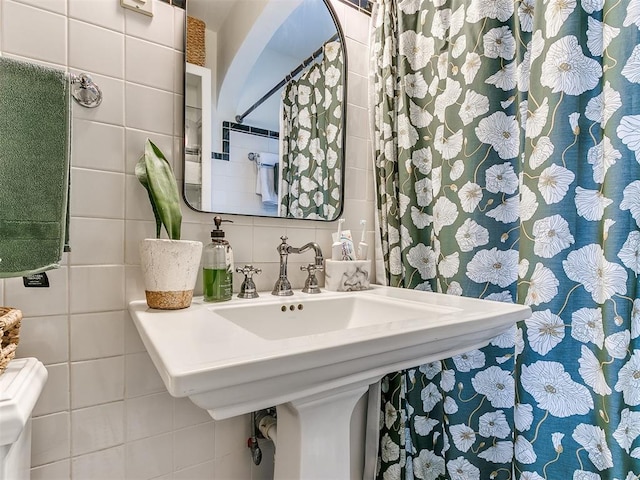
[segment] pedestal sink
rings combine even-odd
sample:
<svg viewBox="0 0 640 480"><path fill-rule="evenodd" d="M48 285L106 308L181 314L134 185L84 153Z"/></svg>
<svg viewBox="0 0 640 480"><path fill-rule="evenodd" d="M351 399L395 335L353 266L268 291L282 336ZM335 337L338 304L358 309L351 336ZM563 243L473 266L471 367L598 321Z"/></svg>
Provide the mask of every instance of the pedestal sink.
<svg viewBox="0 0 640 480"><path fill-rule="evenodd" d="M275 473L275 480L292 479L347 480L349 476L349 422L354 406L368 388L386 374L481 347L518 321L528 318L532 312L525 306L388 287L375 287L363 292L325 292L313 295L297 292L291 297L273 297L267 293L254 300L237 299L219 304L208 304L197 298L188 309L173 311L150 310L144 301L131 302L129 310L145 345L170 394L176 397L188 397L197 405L207 410L214 419L222 419L277 405L278 437Z"/></svg>

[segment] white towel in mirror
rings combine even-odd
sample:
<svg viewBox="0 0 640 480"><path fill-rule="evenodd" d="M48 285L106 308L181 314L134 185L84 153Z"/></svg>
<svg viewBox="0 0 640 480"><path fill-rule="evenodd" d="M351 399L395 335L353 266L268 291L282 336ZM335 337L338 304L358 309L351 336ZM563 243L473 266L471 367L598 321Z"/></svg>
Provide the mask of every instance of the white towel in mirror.
<svg viewBox="0 0 640 480"><path fill-rule="evenodd" d="M274 181L274 165L280 162L277 154L260 152L256 158L257 173L256 186L256 194L261 195L262 197L262 204L271 206L278 204L278 196L275 189Z"/></svg>

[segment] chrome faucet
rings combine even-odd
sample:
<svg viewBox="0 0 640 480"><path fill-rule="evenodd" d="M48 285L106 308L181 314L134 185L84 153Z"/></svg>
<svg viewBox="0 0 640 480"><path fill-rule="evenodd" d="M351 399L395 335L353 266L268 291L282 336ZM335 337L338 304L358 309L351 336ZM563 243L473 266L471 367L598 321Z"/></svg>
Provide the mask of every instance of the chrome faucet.
<svg viewBox="0 0 640 480"><path fill-rule="evenodd" d="M289 296L294 294L287 276L287 263L289 254L299 254L307 251L313 249L315 253L315 262L306 266L302 266L301 270L309 271L309 275L302 291L306 293L319 293L321 292L315 277L315 272L323 270L323 255L321 249L318 244L314 242L310 242L298 248L288 245L286 241L288 237L282 235L281 242L276 249L280 256L280 268L279 277L274 286L272 291L272 295L283 296Z"/></svg>

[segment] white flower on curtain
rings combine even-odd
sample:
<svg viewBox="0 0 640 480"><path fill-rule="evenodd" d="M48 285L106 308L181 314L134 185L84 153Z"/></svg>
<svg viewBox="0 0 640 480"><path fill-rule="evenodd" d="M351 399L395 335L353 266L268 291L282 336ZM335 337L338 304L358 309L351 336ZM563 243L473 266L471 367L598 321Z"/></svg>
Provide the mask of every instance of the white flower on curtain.
<svg viewBox="0 0 640 480"><path fill-rule="evenodd" d="M530 365L523 365L522 369L521 380L523 388L532 395L541 409L546 410L553 416L562 418L574 415L586 415L594 406L593 399L585 387L573 381L560 362L537 361Z"/></svg>
<svg viewBox="0 0 640 480"><path fill-rule="evenodd" d="M554 37L559 31L563 24L576 7L576 0L546 0L547 6L545 13L546 37L549 38Z"/></svg>
<svg viewBox="0 0 640 480"><path fill-rule="evenodd" d="M569 170L556 164L552 164L552 165L544 169L540 175L538 183L539 190L547 204L552 204L560 202L568 192L569 186L575 179L575 174Z"/></svg>
<svg viewBox="0 0 640 480"><path fill-rule="evenodd" d="M588 36L587 46L593 56L602 56L604 51L608 48L613 39L618 36L620 32L619 28L612 27L595 19L592 17L588 17L588 23L587 38Z"/></svg>
<svg viewBox="0 0 640 480"><path fill-rule="evenodd" d="M612 200L606 197L598 190L590 190L577 186L575 192L575 203L578 215L590 221L597 221L602 220L606 208L614 202Z"/></svg>
<svg viewBox="0 0 640 480"><path fill-rule="evenodd" d="M637 45L632 52L624 67L622 71L622 75L626 77L630 82L635 83L640 83L640 49Z"/></svg>
<svg viewBox="0 0 640 480"><path fill-rule="evenodd" d="M569 35L558 40L552 44L542 65L541 84L550 88L554 93L563 92L569 95L579 95L595 87L602 74L602 68L599 63L583 54L580 44L575 36Z"/></svg>
<svg viewBox="0 0 640 480"><path fill-rule="evenodd" d="M594 244L590 244L568 254L567 259L561 263L568 278L582 284L587 291L591 294L595 302L601 304L616 294L626 294L627 273L621 266L606 260L601 246Z"/></svg>
<svg viewBox="0 0 640 480"><path fill-rule="evenodd" d="M514 12L514 5L512 1L506 0L496 0L488 2L481 0L472 0L468 8L466 18L468 22L475 23L485 18L497 19L503 22L510 18Z"/></svg>
<svg viewBox="0 0 640 480"><path fill-rule="evenodd" d="M436 480L441 475L445 474L445 462L443 458L434 454L434 452L425 449L420 451L420 453L417 457L413 459L413 472L416 477L423 480Z"/></svg>
<svg viewBox="0 0 640 480"><path fill-rule="evenodd" d="M456 231L455 238L459 247L462 252L469 252L480 246L486 245L489 240L489 235L488 230L473 220L469 219L466 219L462 226Z"/></svg>
<svg viewBox="0 0 640 480"><path fill-rule="evenodd" d="M631 115L629 116L623 116L616 131L618 137L629 149L635 153L636 160L640 163L640 115Z"/></svg>
<svg viewBox="0 0 640 480"><path fill-rule="evenodd" d="M590 308L584 307L572 313L571 333L572 337L584 343L592 343L602 349L604 344L604 330L603 326L602 313L600 308Z"/></svg>
<svg viewBox="0 0 640 480"><path fill-rule="evenodd" d="M537 263L529 281L528 284L527 294L524 301L524 305L538 305L550 302L557 295L559 282L551 269L547 268L541 263Z"/></svg>
<svg viewBox="0 0 640 480"><path fill-rule="evenodd" d="M480 472L478 468L473 465L467 460L461 456L453 460L447 461L447 471L451 480L480 480Z"/></svg>
<svg viewBox="0 0 640 480"><path fill-rule="evenodd" d="M583 345L581 348L581 356L578 360L580 366L578 370L586 385L590 386L594 391L596 393L600 395L609 395L613 392L607 383L603 370L603 368L598 359L590 349Z"/></svg>
<svg viewBox="0 0 640 480"><path fill-rule="evenodd" d="M583 9L588 13L590 14L601 10L604 6L604 0L581 0L581 4ZM634 1L636 0L631 0Z"/></svg>
<svg viewBox="0 0 640 480"><path fill-rule="evenodd" d="M622 25L626 27L634 24L640 29L640 0L631 0L627 6L627 13L625 18Z"/></svg>
<svg viewBox="0 0 640 480"><path fill-rule="evenodd" d="M629 360L620 370L618 374L618 380L614 388L618 392L622 392L625 403L631 406L635 406L640 405L640 350L634 350L633 354Z"/></svg>
<svg viewBox="0 0 640 480"><path fill-rule="evenodd" d="M519 151L519 144L518 125L515 116L508 116L502 112L496 112L489 116L482 119L479 123L475 130L476 134L481 142L491 145L502 159L510 159L516 157Z"/></svg>
<svg viewBox="0 0 640 480"><path fill-rule="evenodd" d="M615 164L618 160L622 158L622 154L618 150L614 148L609 138L605 136L601 142L590 148L587 154L587 160L589 164L593 165L593 178L595 183L603 183L608 169Z"/></svg>
<svg viewBox="0 0 640 480"><path fill-rule="evenodd" d="M545 355L563 340L565 334L563 321L560 317L548 310L534 312L530 318L525 321L527 328L527 338L532 349L541 355Z"/></svg>
<svg viewBox="0 0 640 480"><path fill-rule="evenodd" d="M640 412L631 411L630 409L626 408L622 410L619 424L613 434L613 436L620 446L622 448L628 453L629 453L633 443L640 434Z"/></svg>
<svg viewBox="0 0 640 480"><path fill-rule="evenodd" d="M622 247L618 253L618 256L625 266L633 271L637 274L640 274L640 232L636 231L631 231Z"/></svg>
<svg viewBox="0 0 640 480"><path fill-rule="evenodd" d="M575 441L585 448L588 453L589 458L596 468L601 471L612 467L613 464L611 452L607 444L604 430L597 426L585 424L579 424L575 429L572 435Z"/></svg>
<svg viewBox="0 0 640 480"><path fill-rule="evenodd" d="M484 395L494 408L509 408L514 406L514 381L509 372L496 366L491 366L485 370L478 372L472 379L472 383L475 389L479 394Z"/></svg>
<svg viewBox="0 0 640 480"><path fill-rule="evenodd" d="M434 53L435 44L433 38L428 38L421 34L416 33L415 31L410 30L405 32L400 36L399 43L399 53L406 58L413 70L419 70L426 66L431 57Z"/></svg>
<svg viewBox="0 0 640 480"><path fill-rule="evenodd" d="M463 424L457 425L452 425L449 430L453 442L458 450L462 452L467 452L472 446L475 442L476 438L476 432L467 425Z"/></svg>

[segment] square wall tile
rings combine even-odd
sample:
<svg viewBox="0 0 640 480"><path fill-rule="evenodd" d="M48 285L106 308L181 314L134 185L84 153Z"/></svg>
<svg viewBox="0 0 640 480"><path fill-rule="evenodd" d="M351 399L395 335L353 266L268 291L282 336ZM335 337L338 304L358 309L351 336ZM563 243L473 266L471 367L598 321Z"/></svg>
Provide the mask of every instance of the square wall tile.
<svg viewBox="0 0 640 480"><path fill-rule="evenodd" d="M125 135L123 127L75 118L73 125L73 133L72 160L73 166L96 170L104 170L119 173L125 173L123 152Z"/></svg>
<svg viewBox="0 0 640 480"><path fill-rule="evenodd" d="M68 480L70 477L70 462L68 458L64 460L44 465L37 467L31 468L31 480Z"/></svg>
<svg viewBox="0 0 640 480"><path fill-rule="evenodd" d="M134 37L128 36L126 40L125 57L126 81L173 92L174 87L174 67L176 59L173 49L154 43L148 42Z"/></svg>
<svg viewBox="0 0 640 480"><path fill-rule="evenodd" d="M49 287L25 287L22 278L15 278L5 279L4 283L5 299L5 304L20 309L25 317L65 314L68 313L68 267L61 268L52 270L45 272L49 280Z"/></svg>
<svg viewBox="0 0 640 480"><path fill-rule="evenodd" d="M169 135L173 135L173 120L174 98L173 93L127 82L125 88L125 119L127 127Z"/></svg>
<svg viewBox="0 0 640 480"><path fill-rule="evenodd" d="M140 265L140 261L139 246L142 239L149 238L156 238L156 227L155 222L135 220L127 220L126 223L125 254L125 263L128 265ZM186 239L184 229L185 231L185 224L183 221L181 234L183 239Z"/></svg>
<svg viewBox="0 0 640 480"><path fill-rule="evenodd" d="M116 447L72 458L72 478L77 479L106 480L125 480L124 467L124 446L122 445Z"/></svg>
<svg viewBox="0 0 640 480"><path fill-rule="evenodd" d="M216 450L215 454L216 458L221 458L227 455L243 451L247 449L247 441L250 431L250 414L238 416L223 420L215 421L215 440Z"/></svg>
<svg viewBox="0 0 640 480"><path fill-rule="evenodd" d="M88 72L100 74L121 79L124 75L124 35L120 33L87 23L75 20L69 20L69 65L73 68Z"/></svg>
<svg viewBox="0 0 640 480"><path fill-rule="evenodd" d="M16 353L16 357L36 357L45 365L61 363L68 361L68 318L65 314L60 316L32 317L24 317L22 321L20 332L20 343Z"/></svg>
<svg viewBox="0 0 640 480"><path fill-rule="evenodd" d="M175 431L174 434L174 468L178 470L186 468L192 465L214 460L214 424L212 420L211 422Z"/></svg>
<svg viewBox="0 0 640 480"><path fill-rule="evenodd" d="M146 353L131 354L126 356L126 367L125 371L126 387L126 398L130 398L154 393L165 392L166 389L162 380L151 360L148 354Z"/></svg>
<svg viewBox="0 0 640 480"><path fill-rule="evenodd" d="M125 183L126 197L126 203L125 218L128 220L144 220L155 223L154 217L151 205L149 201L148 195L145 189L140 183L135 175L126 175ZM183 216L183 222L185 221Z"/></svg>
<svg viewBox="0 0 640 480"><path fill-rule="evenodd" d="M125 468L126 478L130 478L138 480L143 480L155 478L173 471L173 463L172 459L173 453L172 434L163 434L165 435L156 436L133 442L128 442L125 446L126 450L125 455Z"/></svg>
<svg viewBox="0 0 640 480"><path fill-rule="evenodd" d="M215 474L215 465L213 461L209 461L195 466L190 466L182 470L175 471L173 475L173 480L200 480L213 479Z"/></svg>
<svg viewBox="0 0 640 480"><path fill-rule="evenodd" d="M73 409L97 405L120 400L124 398L124 356L119 356L95 360L76 362L71 363L71 405Z"/></svg>
<svg viewBox="0 0 640 480"><path fill-rule="evenodd" d="M65 16L7 0L3 4L1 32L2 32L2 47L4 52L42 60L61 65L67 65L67 22Z"/></svg>
<svg viewBox="0 0 640 480"><path fill-rule="evenodd" d="M70 211L72 216L123 219L124 215L124 185L125 175L120 173L105 172L78 168L72 167ZM73 249L73 242L70 247Z"/></svg>
<svg viewBox="0 0 640 480"><path fill-rule="evenodd" d="M72 455L74 456L109 448L123 443L124 439L124 407L123 402L112 403L78 410L74 410L71 417L72 437Z"/></svg>
<svg viewBox="0 0 640 480"><path fill-rule="evenodd" d="M223 479L227 480L234 479L247 479L251 478L251 462L247 460L247 451L235 451L237 452L216 458L214 465L214 474L213 478L218 479ZM246 445L244 450L247 450Z"/></svg>
<svg viewBox="0 0 640 480"><path fill-rule="evenodd" d="M124 230L125 222L121 219L112 219L77 217L72 217L70 223L70 237L73 241L73 247L70 255L71 265L122 265L124 261Z"/></svg>
<svg viewBox="0 0 640 480"><path fill-rule="evenodd" d="M126 414L126 440L131 441L169 432L173 429L173 398L166 392L157 394L133 398L125 400Z"/></svg>
<svg viewBox="0 0 640 480"><path fill-rule="evenodd" d="M184 9L178 8L174 8L174 43L173 48L181 52L184 52L184 39L185 29L186 13Z"/></svg>
<svg viewBox="0 0 640 480"><path fill-rule="evenodd" d="M124 10L120 5L120 1L102 0L93 0L89 2L85 0L68 0L69 12L69 17L120 32L124 32Z"/></svg>
<svg viewBox="0 0 640 480"><path fill-rule="evenodd" d="M32 419L31 464L33 467L57 461L69 457L70 440L69 415L68 411L39 417Z"/></svg>
<svg viewBox="0 0 640 480"><path fill-rule="evenodd" d="M72 266L70 270L70 313L85 313L118 310L123 310L126 306L124 300L124 266Z"/></svg>
<svg viewBox="0 0 640 480"><path fill-rule="evenodd" d="M173 150L173 137L143 130L138 130L131 128L127 128L125 136L125 173L131 175L135 175L135 166L143 154L147 138L151 140L162 152L175 170L175 165L181 165L181 159L174 159Z"/></svg>
<svg viewBox="0 0 640 480"><path fill-rule="evenodd" d="M129 315L126 310L118 311L70 315L70 332L71 346L70 357L71 361L95 359L120 355L124 354L125 336L125 324L128 320Z"/></svg>
<svg viewBox="0 0 640 480"><path fill-rule="evenodd" d="M132 319L127 311L125 314L125 351L127 354L134 353L145 353L146 349L134 324Z"/></svg>
<svg viewBox="0 0 640 480"><path fill-rule="evenodd" d="M66 0L15 0L19 3L30 5L34 7L50 11L57 14L66 15Z"/></svg>
<svg viewBox="0 0 640 480"><path fill-rule="evenodd" d="M103 101L98 108L85 108L73 101L73 119L84 119L92 121L106 123L120 126L124 126L124 84L123 80L91 73L91 77L101 90L103 95ZM72 69L73 73L78 74L82 72Z"/></svg>
<svg viewBox="0 0 640 480"><path fill-rule="evenodd" d="M207 422L212 421L212 418L207 411L197 406L189 398L176 398L174 401L174 428L179 429Z"/></svg>
<svg viewBox="0 0 640 480"><path fill-rule="evenodd" d="M125 10L125 33L132 36L168 47L173 48L174 40L174 7L166 3L158 1L154 1L153 6L153 17L149 17L129 10Z"/></svg>
<svg viewBox="0 0 640 480"><path fill-rule="evenodd" d="M32 413L34 417L65 411L69 409L69 367L67 362L62 364L52 365L47 366L48 378L40 395Z"/></svg>

